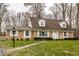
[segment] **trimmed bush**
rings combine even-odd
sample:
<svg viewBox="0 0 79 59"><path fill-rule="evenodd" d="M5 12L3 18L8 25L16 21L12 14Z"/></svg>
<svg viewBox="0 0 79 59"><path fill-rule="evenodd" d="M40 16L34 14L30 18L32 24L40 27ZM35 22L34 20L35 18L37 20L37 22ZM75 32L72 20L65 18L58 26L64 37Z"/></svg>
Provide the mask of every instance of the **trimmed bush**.
<svg viewBox="0 0 79 59"><path fill-rule="evenodd" d="M64 38L64 40L78 40L78 38Z"/></svg>
<svg viewBox="0 0 79 59"><path fill-rule="evenodd" d="M21 38L21 41L23 41L23 38Z"/></svg>
<svg viewBox="0 0 79 59"><path fill-rule="evenodd" d="M52 38L43 38L39 37L41 38L34 38L34 40L52 40Z"/></svg>
<svg viewBox="0 0 79 59"><path fill-rule="evenodd" d="M29 41L29 38L26 38L26 41Z"/></svg>
<svg viewBox="0 0 79 59"><path fill-rule="evenodd" d="M17 38L16 40L18 41L20 39Z"/></svg>
<svg viewBox="0 0 79 59"><path fill-rule="evenodd" d="M8 40L7 37L6 40Z"/></svg>

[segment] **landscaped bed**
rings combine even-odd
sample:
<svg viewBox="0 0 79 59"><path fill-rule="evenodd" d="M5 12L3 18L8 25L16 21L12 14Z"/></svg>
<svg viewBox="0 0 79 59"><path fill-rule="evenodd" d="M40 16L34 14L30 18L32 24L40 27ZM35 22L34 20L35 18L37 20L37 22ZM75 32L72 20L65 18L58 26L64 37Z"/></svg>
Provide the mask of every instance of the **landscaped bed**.
<svg viewBox="0 0 79 59"><path fill-rule="evenodd" d="M57 41L53 40L52 41L48 41L44 43L39 44L25 49L18 51L15 53L14 54L14 55L19 56L77 56L78 55L79 57L79 40L61 40L63 41L59 40Z"/></svg>

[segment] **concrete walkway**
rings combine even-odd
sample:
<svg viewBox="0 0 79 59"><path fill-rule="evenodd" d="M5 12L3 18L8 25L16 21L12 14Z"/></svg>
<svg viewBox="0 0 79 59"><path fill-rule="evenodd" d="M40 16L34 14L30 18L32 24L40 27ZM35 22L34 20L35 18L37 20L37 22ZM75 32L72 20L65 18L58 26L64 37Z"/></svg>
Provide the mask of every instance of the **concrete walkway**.
<svg viewBox="0 0 79 59"><path fill-rule="evenodd" d="M44 41L40 42L27 45L20 47L15 48L7 50L5 53L5 55L15 52L22 49L26 48L39 44L46 42L47 41Z"/></svg>

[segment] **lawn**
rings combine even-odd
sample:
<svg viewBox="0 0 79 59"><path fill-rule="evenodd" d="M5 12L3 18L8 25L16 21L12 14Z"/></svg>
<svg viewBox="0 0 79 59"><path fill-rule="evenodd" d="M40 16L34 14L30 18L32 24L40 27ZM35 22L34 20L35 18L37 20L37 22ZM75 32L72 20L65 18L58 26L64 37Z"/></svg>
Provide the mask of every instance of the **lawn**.
<svg viewBox="0 0 79 59"><path fill-rule="evenodd" d="M11 40L3 40L5 41L0 40L0 47L2 47L8 49L13 48L13 41ZM15 43L15 47L18 47L30 44L38 42L39 41L30 41L22 40L24 41L19 40L18 42L16 39Z"/></svg>
<svg viewBox="0 0 79 59"><path fill-rule="evenodd" d="M14 55L19 56L79 56L79 40L66 40L62 41L47 41L44 43L39 44L25 49L18 51L15 53L14 54Z"/></svg>

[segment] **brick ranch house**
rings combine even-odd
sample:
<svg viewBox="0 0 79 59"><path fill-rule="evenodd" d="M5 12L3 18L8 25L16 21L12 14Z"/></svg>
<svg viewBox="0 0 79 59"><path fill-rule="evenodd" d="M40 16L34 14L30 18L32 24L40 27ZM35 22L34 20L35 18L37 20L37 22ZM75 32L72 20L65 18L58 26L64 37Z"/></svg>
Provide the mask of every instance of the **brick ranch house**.
<svg viewBox="0 0 79 59"><path fill-rule="evenodd" d="M46 19L41 19L34 17L32 17L27 20L27 25L28 26L24 27L15 26L16 30L15 35L15 37L19 39L24 38L22 39L28 38L32 39L37 38L46 38L59 39L70 38L74 38L74 32L76 32L72 29L70 27L66 21L61 20L59 21L60 20ZM12 26L8 26L7 29L6 34L6 38L8 38L8 39L13 37L12 30Z"/></svg>

